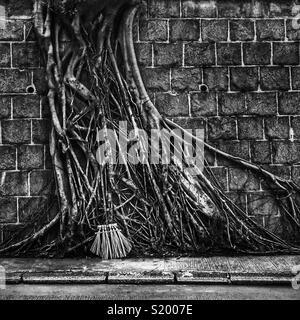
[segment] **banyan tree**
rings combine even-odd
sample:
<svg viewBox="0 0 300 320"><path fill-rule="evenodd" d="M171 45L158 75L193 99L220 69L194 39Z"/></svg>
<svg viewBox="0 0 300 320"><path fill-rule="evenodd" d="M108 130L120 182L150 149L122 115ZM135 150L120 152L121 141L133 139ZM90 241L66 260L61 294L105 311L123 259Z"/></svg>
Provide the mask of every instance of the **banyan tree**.
<svg viewBox="0 0 300 320"><path fill-rule="evenodd" d="M300 187L240 158L234 157L215 148L160 114L149 97L141 76L135 53L133 39L133 25L141 4L139 0L36 0L34 6L34 23L46 72L48 91L47 97L51 113L52 125L49 144L52 160L55 192L47 205L32 213L31 219L23 229L1 246L0 254L38 254L47 256L86 253L91 251L105 258L123 257L130 253L134 255L172 254L181 252L197 254L222 252L241 253L276 253L300 252L299 242L292 242L262 227L249 217L246 212L228 197L209 168L204 157L195 151L198 142L204 144L206 150L216 153L242 169L250 171L264 181L277 204L284 221L287 232L299 240L300 222ZM166 147L161 135L172 133L168 163L163 156ZM55 213L49 221L46 217L54 202L59 203ZM196 165L191 159L195 153L203 162L202 166ZM154 149L156 156L156 161L149 155ZM130 135L119 136L125 129ZM153 132L157 132L157 140L153 139ZM128 161L129 156L139 161Z"/></svg>

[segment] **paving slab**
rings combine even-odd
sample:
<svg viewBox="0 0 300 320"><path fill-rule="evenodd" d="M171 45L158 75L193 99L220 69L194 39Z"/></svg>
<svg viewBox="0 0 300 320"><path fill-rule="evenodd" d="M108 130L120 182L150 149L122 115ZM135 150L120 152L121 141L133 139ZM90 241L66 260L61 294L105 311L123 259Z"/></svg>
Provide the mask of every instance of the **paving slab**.
<svg viewBox="0 0 300 320"><path fill-rule="evenodd" d="M108 275L107 283L110 284L152 284L170 284L175 283L175 274L171 272L158 271L140 272L118 272L114 271L116 272L109 272Z"/></svg>
<svg viewBox="0 0 300 320"><path fill-rule="evenodd" d="M112 300L114 304L117 300L158 300L163 302L165 300L185 300L189 301L194 300L268 300L300 300L300 290L295 290L290 286L246 286L237 285L233 286L227 285L219 285L211 284L207 285L195 284L159 285L153 284L136 285L122 284L88 284L75 285L71 284L67 285L63 284L55 285L37 285L22 284L18 285L7 285L6 290L0 290L0 300Z"/></svg>
<svg viewBox="0 0 300 320"><path fill-rule="evenodd" d="M292 255L286 255L284 256L250 256L228 257L224 256L206 257L186 257L162 259L130 259L108 260L94 259L90 258L86 259L0 259L0 266L5 267L8 283L102 283L106 281L108 283L175 283L181 284L188 283L205 283L246 284L251 283L260 284L273 283L284 284L290 283L294 276L291 270L296 265L300 265L300 256Z"/></svg>
<svg viewBox="0 0 300 320"><path fill-rule="evenodd" d="M71 284L75 283L88 284L103 284L107 282L107 274L102 272L97 273L81 272L27 272L22 275L22 283L27 284Z"/></svg>

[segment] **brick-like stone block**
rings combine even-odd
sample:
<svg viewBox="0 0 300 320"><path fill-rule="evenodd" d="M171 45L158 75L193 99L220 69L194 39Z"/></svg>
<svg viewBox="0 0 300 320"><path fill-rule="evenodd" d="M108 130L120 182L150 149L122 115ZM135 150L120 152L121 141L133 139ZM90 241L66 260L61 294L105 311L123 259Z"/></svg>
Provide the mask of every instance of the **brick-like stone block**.
<svg viewBox="0 0 300 320"><path fill-rule="evenodd" d="M219 185L222 189L224 191L228 191L228 169L224 167L212 167L208 169L210 170L205 170L204 173L208 178L208 179L212 180L211 174L215 178Z"/></svg>
<svg viewBox="0 0 300 320"><path fill-rule="evenodd" d="M0 144L0 170L12 170L16 169L16 148L12 146L1 146Z"/></svg>
<svg viewBox="0 0 300 320"><path fill-rule="evenodd" d="M152 45L149 43L135 43L135 50L137 58L138 63L140 66L144 66L149 67L152 65Z"/></svg>
<svg viewBox="0 0 300 320"><path fill-rule="evenodd" d="M15 144L30 143L31 141L31 124L30 120L4 120L6 121L2 121L2 139L3 143L11 144Z"/></svg>
<svg viewBox="0 0 300 320"><path fill-rule="evenodd" d="M238 67L236 68L231 68L230 70L231 84L231 90L236 91L253 91L257 90L258 86L258 69L255 67Z"/></svg>
<svg viewBox="0 0 300 320"><path fill-rule="evenodd" d="M223 141L217 144L218 149L233 156L237 157L250 161L249 144L249 142L245 140L240 140L242 141ZM217 158L217 162L218 166L233 166L234 164L232 161L228 160L220 155L218 155Z"/></svg>
<svg viewBox="0 0 300 320"><path fill-rule="evenodd" d="M217 63L220 65L241 65L241 44L239 43L218 43L217 46Z"/></svg>
<svg viewBox="0 0 300 320"><path fill-rule="evenodd" d="M24 25L22 21L20 20L12 20L10 21L6 21L5 24L5 28L0 28L0 41L22 41L24 38Z"/></svg>
<svg viewBox="0 0 300 320"><path fill-rule="evenodd" d="M19 198L19 219L20 223L22 223L30 221L34 216L36 214L44 207L47 200L47 198L43 197L28 197L24 198Z"/></svg>
<svg viewBox="0 0 300 320"><path fill-rule="evenodd" d="M173 19L175 20L170 20L170 37L171 41L195 41L199 40L200 36L200 25L199 20L191 20Z"/></svg>
<svg viewBox="0 0 300 320"><path fill-rule="evenodd" d="M49 142L50 128L51 128L50 121L45 119L40 119L42 120L32 120L32 137L33 143L38 144L42 144L47 143Z"/></svg>
<svg viewBox="0 0 300 320"><path fill-rule="evenodd" d="M231 20L230 23L230 39L233 41L252 41L254 38L254 22L251 20Z"/></svg>
<svg viewBox="0 0 300 320"><path fill-rule="evenodd" d="M11 66L10 49L10 44L8 43L1 43L0 46L0 67L9 67Z"/></svg>
<svg viewBox="0 0 300 320"><path fill-rule="evenodd" d="M271 63L271 44L269 43L261 43L257 42L255 43L246 43L243 45L243 49L244 63L247 65L267 65Z"/></svg>
<svg viewBox="0 0 300 320"><path fill-rule="evenodd" d="M239 139L244 139L248 140L257 139L263 139L263 122L261 118L251 117L243 117L238 119Z"/></svg>
<svg viewBox="0 0 300 320"><path fill-rule="evenodd" d="M273 48L274 53L273 58L273 63L277 65L295 65L299 64L299 43L276 43L276 41L273 45L274 50Z"/></svg>
<svg viewBox="0 0 300 320"><path fill-rule="evenodd" d="M171 78L171 82L172 90L179 91L189 91L193 90L195 91L199 89L199 85L202 81L202 77L201 70L200 68L177 68L172 70Z"/></svg>
<svg viewBox="0 0 300 320"><path fill-rule="evenodd" d="M273 148L272 152L274 155L274 163L277 164L296 164L300 162L300 143L298 142L282 141L273 141Z"/></svg>
<svg viewBox="0 0 300 320"><path fill-rule="evenodd" d="M266 119L265 120L265 132L266 138L271 139L288 139L289 137L289 127L290 129L289 122L289 118L287 117L270 117Z"/></svg>
<svg viewBox="0 0 300 320"><path fill-rule="evenodd" d="M27 71L23 71L12 69L0 69L0 93L25 93L26 91L27 85L28 87L31 83L31 77L29 72Z"/></svg>
<svg viewBox="0 0 300 320"><path fill-rule="evenodd" d="M17 0L10 0L6 5L7 16L9 17L14 16L12 17L30 16L32 15L33 7L33 0L25 0L21 1Z"/></svg>
<svg viewBox="0 0 300 320"><path fill-rule="evenodd" d="M28 193L28 174L25 172L8 172L4 173L4 180L2 175L3 182L4 182L0 188L0 194L3 196L26 196Z"/></svg>
<svg viewBox="0 0 300 320"><path fill-rule="evenodd" d="M228 89L228 72L227 68L223 67L214 67L210 68L204 68L203 73L203 80L204 82L208 87L210 91L227 91Z"/></svg>
<svg viewBox="0 0 300 320"><path fill-rule="evenodd" d="M275 216L278 215L278 209L279 209L273 196L265 192L261 192L259 193L252 193L247 195L248 209L248 214L251 216L264 215L268 216L271 215Z"/></svg>
<svg viewBox="0 0 300 320"><path fill-rule="evenodd" d="M156 97L155 102L157 109L163 114L170 117L175 116L187 116L189 113L188 97L187 94L181 93L183 94L163 93L156 93Z"/></svg>
<svg viewBox="0 0 300 320"><path fill-rule="evenodd" d="M18 148L18 169L24 170L35 169L42 169L44 166L44 146L38 145L23 145Z"/></svg>
<svg viewBox="0 0 300 320"><path fill-rule="evenodd" d="M188 18L192 17L207 18L211 18L216 17L216 7L217 9L216 1L208 0L201 1L197 1L183 0L182 3L182 13L183 17Z"/></svg>
<svg viewBox="0 0 300 320"><path fill-rule="evenodd" d="M168 24L167 20L155 19L151 19L149 20L141 20L140 23L140 41L167 41L168 39Z"/></svg>
<svg viewBox="0 0 300 320"><path fill-rule="evenodd" d="M219 117L215 118L210 118L208 122L208 136L209 140L233 140L237 138L236 133L236 125L237 127L236 119L233 117Z"/></svg>
<svg viewBox="0 0 300 320"><path fill-rule="evenodd" d="M25 96L15 96L13 99L13 117L16 118L39 118L40 116L40 97L36 95L27 95Z"/></svg>
<svg viewBox="0 0 300 320"><path fill-rule="evenodd" d="M287 19L287 23L286 21L287 27L287 38L290 40L300 40L300 28L294 28L293 24L293 20L295 24L299 23L294 19Z"/></svg>
<svg viewBox="0 0 300 320"><path fill-rule="evenodd" d="M284 92L279 94L279 113L284 115L295 114L299 114L300 92Z"/></svg>
<svg viewBox="0 0 300 320"><path fill-rule="evenodd" d="M252 162L260 164L270 164L271 162L271 149L270 142L266 141L257 141L251 143L251 158Z"/></svg>
<svg viewBox="0 0 300 320"><path fill-rule="evenodd" d="M280 67L262 67L261 70L261 82L260 80L262 90L289 90L290 86L289 79L289 72L288 68Z"/></svg>
<svg viewBox="0 0 300 320"><path fill-rule="evenodd" d="M13 62L13 67L23 68L34 67L39 67L40 59L40 52L36 43L15 43L12 48L13 48L12 52Z"/></svg>
<svg viewBox="0 0 300 320"><path fill-rule="evenodd" d="M46 78L45 79L46 71L42 68L38 68L40 69L34 69L33 74L33 82L35 87L38 94L44 96L42 95L47 95L48 89Z"/></svg>
<svg viewBox="0 0 300 320"><path fill-rule="evenodd" d="M188 43L185 47L185 60L184 62L186 66L199 66L214 65L215 63L215 49L214 44L210 43Z"/></svg>
<svg viewBox="0 0 300 320"><path fill-rule="evenodd" d="M266 19L262 20L258 20L256 24L257 28L257 36L258 40L284 40L285 36L285 32L284 21L283 19L275 20Z"/></svg>
<svg viewBox="0 0 300 320"><path fill-rule="evenodd" d="M298 67L292 67L291 70L292 68L291 72L292 76L292 88L295 90L300 90L300 68Z"/></svg>
<svg viewBox="0 0 300 320"><path fill-rule="evenodd" d="M272 0L272 1L270 4L270 9L269 16L272 17L289 17L293 15L293 7L295 3L295 1L293 0Z"/></svg>
<svg viewBox="0 0 300 320"><path fill-rule="evenodd" d="M144 83L147 89L155 90L160 91L166 91L170 90L170 71L169 69L157 68L144 68L146 69L141 69L141 72Z"/></svg>
<svg viewBox="0 0 300 320"><path fill-rule="evenodd" d="M219 106L220 114L225 115L236 115L243 114L246 112L245 105L245 97L243 93L221 93L223 94L219 94Z"/></svg>
<svg viewBox="0 0 300 320"><path fill-rule="evenodd" d="M292 120L292 127L294 131L294 138L296 139L300 139L300 116L296 116L298 117L293 117Z"/></svg>
<svg viewBox="0 0 300 320"><path fill-rule="evenodd" d="M260 189L260 182L258 178L254 176L251 172L243 169L237 168L229 168L229 189L232 191L255 191Z"/></svg>
<svg viewBox="0 0 300 320"><path fill-rule="evenodd" d="M246 96L246 106L247 112L248 114L263 115L276 115L277 113L277 106L276 93L247 93Z"/></svg>
<svg viewBox="0 0 300 320"><path fill-rule="evenodd" d="M195 116L213 116L217 115L217 105L216 94L214 93L204 93L198 92L200 93L192 93L191 96L191 103L192 115Z"/></svg>
<svg viewBox="0 0 300 320"><path fill-rule="evenodd" d="M183 56L183 50L182 45L181 43L171 44L167 44L155 43L154 46L154 62L155 66L167 66L169 67L182 65Z"/></svg>
<svg viewBox="0 0 300 320"><path fill-rule="evenodd" d="M4 198L0 197L0 223L16 223L17 221L17 198L6 197Z"/></svg>
<svg viewBox="0 0 300 320"><path fill-rule="evenodd" d="M175 0L149 0L148 3L148 8L149 16L152 18L159 18L161 17L166 18L179 17L180 15L180 5L179 1Z"/></svg>
<svg viewBox="0 0 300 320"><path fill-rule="evenodd" d="M241 10L242 16L253 18L265 18L269 16L269 2L267 1L253 1L249 0L251 1L240 1Z"/></svg>
<svg viewBox="0 0 300 320"><path fill-rule="evenodd" d="M33 196L40 196L49 194L51 192L50 187L50 185L53 180L53 174L51 170L45 170L43 171L34 171L30 173L30 194Z"/></svg>
<svg viewBox="0 0 300 320"><path fill-rule="evenodd" d="M11 114L11 98L9 97L4 96L0 96L0 120L10 118Z"/></svg>
<svg viewBox="0 0 300 320"><path fill-rule="evenodd" d="M237 1L233 0L226 0L224 1L218 1L217 5L218 11L218 15L219 17L234 18L243 17L243 11L242 13L241 3Z"/></svg>
<svg viewBox="0 0 300 320"><path fill-rule="evenodd" d="M202 20L201 28L202 36L202 40L205 42L213 42L226 41L228 37L228 24L227 20L222 20L217 19L213 20Z"/></svg>

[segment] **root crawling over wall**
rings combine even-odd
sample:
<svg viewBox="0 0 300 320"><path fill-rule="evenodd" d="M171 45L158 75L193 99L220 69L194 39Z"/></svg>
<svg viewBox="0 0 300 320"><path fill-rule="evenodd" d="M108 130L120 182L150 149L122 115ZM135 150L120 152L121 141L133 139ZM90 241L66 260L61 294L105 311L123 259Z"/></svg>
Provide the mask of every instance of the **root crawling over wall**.
<svg viewBox="0 0 300 320"><path fill-rule="evenodd" d="M149 98L140 74L133 45L133 23L139 7L139 1L109 1L93 0L79 1L51 0L47 1L35 0L35 26L46 67L48 86L48 97L52 118L52 128L50 136L50 145L59 209L56 216L48 223L42 224L27 234L23 240L1 247L0 252L18 254L29 252L34 247L43 255L63 255L79 251L91 245L99 225L116 223L130 242L135 254L169 254L173 252L187 252L200 253L225 251L248 253L300 252L296 244L289 243L258 225L239 207L228 198L207 165L205 174L196 166L192 167L196 175L189 174L186 168L193 166L189 160L194 151L193 143L198 139L171 121L161 116ZM299 236L300 224L300 188L291 181L284 180L247 161L231 156L205 143L205 148L220 155L246 170L250 170L264 180L276 200L290 230ZM169 132L176 130L180 143L172 146L174 152L170 164L164 164L161 157L155 165L148 156L151 129ZM127 139L126 144L135 148L139 163L133 164L128 159L128 150L123 148L119 134L122 122L126 122L127 129L134 134ZM183 137L191 137L189 153L183 147ZM46 236L50 231L57 233L57 237L49 243ZM124 161L112 162L114 152ZM110 135L114 135L117 146L112 146ZM104 150L104 158L99 159L99 149ZM99 132L103 133L103 144L100 143ZM178 154L184 155L183 159L176 158ZM147 135L141 134L141 128Z"/></svg>

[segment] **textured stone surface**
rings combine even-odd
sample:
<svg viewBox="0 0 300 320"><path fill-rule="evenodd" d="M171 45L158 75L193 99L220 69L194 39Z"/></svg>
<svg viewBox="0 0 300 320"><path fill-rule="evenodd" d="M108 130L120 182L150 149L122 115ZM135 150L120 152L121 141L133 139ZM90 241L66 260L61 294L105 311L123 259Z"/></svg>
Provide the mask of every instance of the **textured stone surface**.
<svg viewBox="0 0 300 320"><path fill-rule="evenodd" d="M295 65L299 64L299 43L294 42L296 43L274 43L273 52L274 50L273 62L274 64L279 65Z"/></svg>
<svg viewBox="0 0 300 320"><path fill-rule="evenodd" d="M209 90L212 91L227 91L228 89L228 81L229 79L228 72L227 68L221 67L216 67L212 68L204 68L203 73L203 82L207 85Z"/></svg>
<svg viewBox="0 0 300 320"><path fill-rule="evenodd" d="M32 95L29 95L25 96L15 96L13 99L13 117L16 118L39 118L40 116L40 97L38 96Z"/></svg>
<svg viewBox="0 0 300 320"><path fill-rule="evenodd" d="M167 41L168 37L168 31L167 20L144 20L140 22L140 33L139 38L140 36L140 41Z"/></svg>
<svg viewBox="0 0 300 320"><path fill-rule="evenodd" d="M281 20L258 20L257 23L257 36L258 40L284 40L285 31L284 30L284 20L280 19Z"/></svg>
<svg viewBox="0 0 300 320"><path fill-rule="evenodd" d="M257 119L253 117L243 117L238 119L239 137L241 139L251 140L252 139L262 139L263 137L263 124L262 119Z"/></svg>
<svg viewBox="0 0 300 320"><path fill-rule="evenodd" d="M15 144L30 143L31 141L31 124L30 120L4 120L6 121L2 121L2 139L3 143L11 144Z"/></svg>
<svg viewBox="0 0 300 320"><path fill-rule="evenodd" d="M250 41L254 39L254 22L250 20L231 20L230 23L230 37L231 41Z"/></svg>
<svg viewBox="0 0 300 320"><path fill-rule="evenodd" d="M262 90L288 90L290 87L289 76L289 72L288 68L274 67L262 67L261 70L261 82L260 80Z"/></svg>
<svg viewBox="0 0 300 320"><path fill-rule="evenodd" d="M276 94L274 93L247 93L246 96L246 106L247 112L248 114L265 115L276 115L277 113L277 105Z"/></svg>
<svg viewBox="0 0 300 320"><path fill-rule="evenodd" d="M13 146L1 146L0 144L0 170L11 170L16 169L16 148Z"/></svg>
<svg viewBox="0 0 300 320"><path fill-rule="evenodd" d="M267 65L271 63L271 44L269 43L261 43L257 42L259 43L245 43L243 46L243 51L244 63L247 65Z"/></svg>
<svg viewBox="0 0 300 320"><path fill-rule="evenodd" d="M209 119L208 126L208 134L209 140L220 140L218 139L227 140L232 140L237 138L236 131L237 126L236 119L232 117L219 117L217 118L213 118Z"/></svg>
<svg viewBox="0 0 300 320"><path fill-rule="evenodd" d="M218 43L217 46L217 60L219 65L241 65L241 44L239 43Z"/></svg>
<svg viewBox="0 0 300 320"><path fill-rule="evenodd" d="M226 41L228 37L228 22L225 20L220 20L217 19L213 20L202 20L201 28L202 32L202 40L205 42L213 42Z"/></svg>
<svg viewBox="0 0 300 320"><path fill-rule="evenodd" d="M24 170L33 169L42 169L44 166L44 146L30 145L23 145L18 148L18 169Z"/></svg>
<svg viewBox="0 0 300 320"><path fill-rule="evenodd" d="M219 100L220 114L225 115L237 115L242 114L246 112L245 99L245 95L242 93L223 93L219 95Z"/></svg>
<svg viewBox="0 0 300 320"><path fill-rule="evenodd" d="M189 114L188 99L187 95L185 94L160 93L157 93L155 102L156 106L161 113L165 115L174 116L182 116L187 115Z"/></svg>
<svg viewBox="0 0 300 320"><path fill-rule="evenodd" d="M213 65L215 64L215 60L214 45L209 43L188 43L185 47L185 60L184 62L186 66L198 66Z"/></svg>
<svg viewBox="0 0 300 320"><path fill-rule="evenodd" d="M200 25L199 20L189 20L173 19L175 20L170 20L170 37L171 41L195 41L199 40L200 36Z"/></svg>
<svg viewBox="0 0 300 320"><path fill-rule="evenodd" d="M154 62L155 66L169 66L167 67L176 66L181 66L183 57L182 56L182 45L180 44L166 44L156 43L154 46Z"/></svg>
<svg viewBox="0 0 300 320"><path fill-rule="evenodd" d="M199 84L201 84L202 80L202 70L199 68L177 68L172 70L171 83L172 89L176 91L192 91L190 90L197 91L199 88Z"/></svg>
<svg viewBox="0 0 300 320"><path fill-rule="evenodd" d="M231 82L231 90L236 91L253 91L257 90L258 86L258 71L256 67L239 67L237 68L233 68L230 70Z"/></svg>
<svg viewBox="0 0 300 320"><path fill-rule="evenodd" d="M197 117L198 116L213 116L217 114L217 105L216 94L214 93L193 93L191 96L191 101L192 115Z"/></svg>

